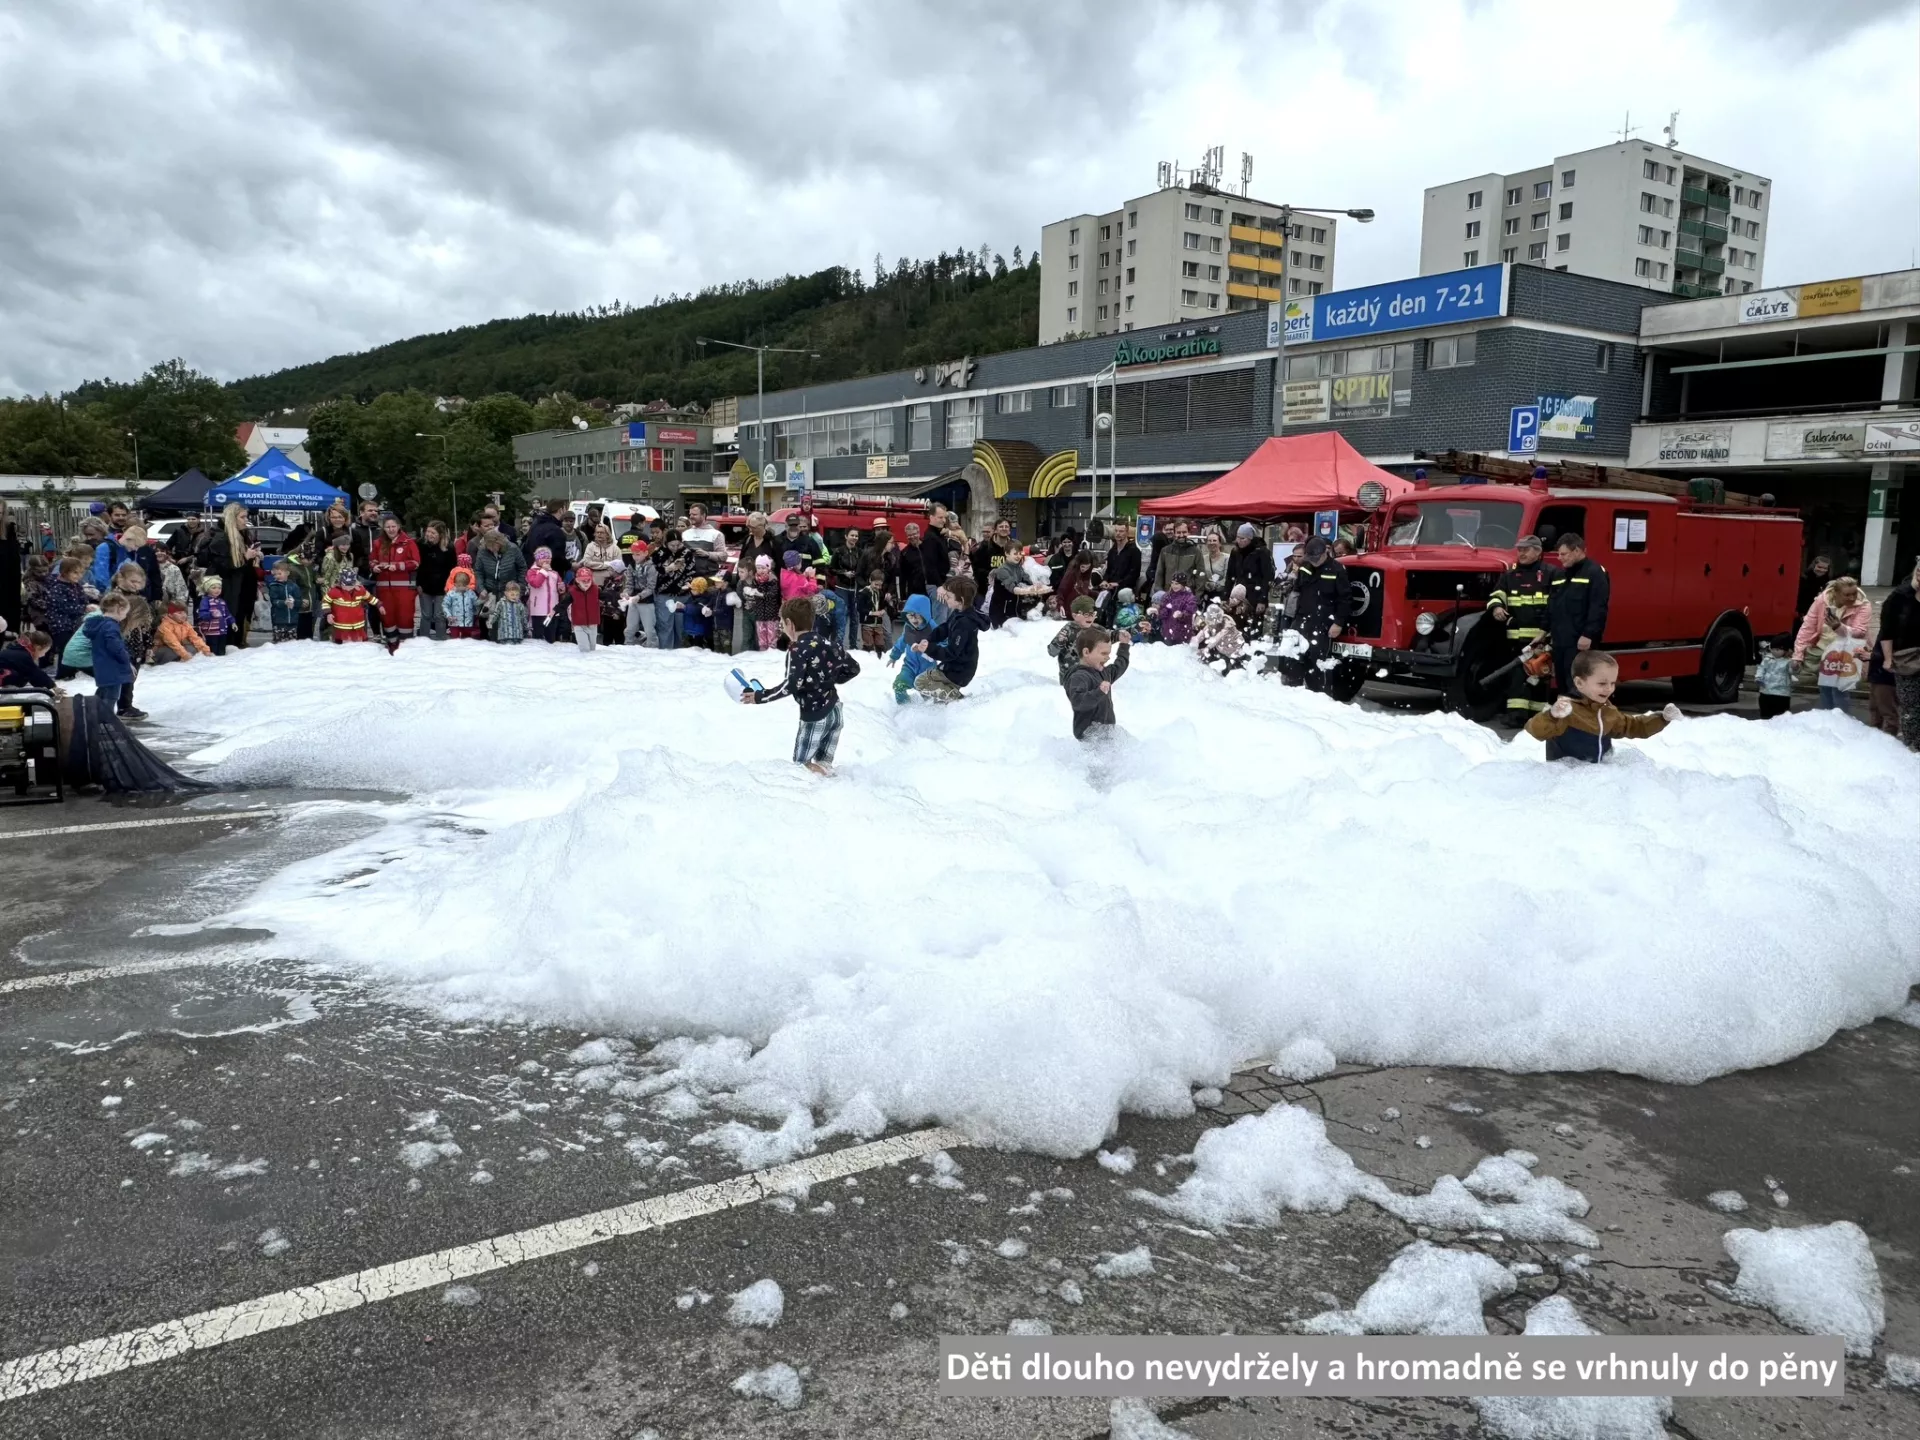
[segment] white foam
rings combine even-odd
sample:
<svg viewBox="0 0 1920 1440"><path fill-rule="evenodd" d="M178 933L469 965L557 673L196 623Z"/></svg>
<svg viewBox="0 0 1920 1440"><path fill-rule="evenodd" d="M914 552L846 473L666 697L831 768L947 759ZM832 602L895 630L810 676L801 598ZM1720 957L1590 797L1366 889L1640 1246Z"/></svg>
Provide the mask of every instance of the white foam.
<svg viewBox="0 0 1920 1440"><path fill-rule="evenodd" d="M1537 749L1451 717L1368 712L1240 673L1215 677L1183 650L1144 646L1115 693L1123 734L1101 748L1073 743L1043 625L985 635L981 672L963 706L896 706L880 666L848 684L839 777L823 784L789 763L793 710L727 705L717 680L731 665L770 678L778 657L418 643L400 649L289 644L152 672L141 694L162 730L213 735L190 763L226 782L400 789L372 834L274 872L217 923L271 930L262 952L369 970L454 1015L567 1023L592 1035L733 1037L751 1044L742 1079L703 1092L779 1095L789 1109L754 1113L781 1126L794 1108L832 1117L858 1098L892 1123L952 1122L978 1138L1066 1155L1094 1150L1125 1112L1179 1117L1239 1059L1310 1037L1348 1063L1619 1070L1680 1082L1791 1058L1844 1027L1899 1010L1920 973L1920 871L1878 863L1856 843L1920 809L1920 769L1890 738L1832 714L1690 720L1596 768L1548 767ZM764 905L736 906L713 891L712 846L686 843L685 816L751 814L766 833L805 838L805 876ZM1277 815L1314 816L1314 864L1331 876L1447 873L1445 906L1423 884L1381 884L1338 926L1301 926L1299 887L1276 882L1272 847L1246 843ZM1453 865L1466 836L1526 834L1528 885L1498 866ZM622 906L550 903L561 870L575 893L619 897L644 876L648 925L636 928ZM1635 923L1539 927L1539 914L1585 914L1599 903ZM490 884L486 944L472 936L472 876ZM1527 964L1511 963L1512 935L1529 936Z"/></svg>
<svg viewBox="0 0 1920 1440"><path fill-rule="evenodd" d="M1483 1307L1486 1301L1513 1292L1516 1281L1505 1265L1478 1251L1444 1249L1419 1239L1400 1251L1349 1312L1330 1312L1306 1322L1308 1333L1434 1335L1486 1335Z"/></svg>
<svg viewBox="0 0 1920 1440"><path fill-rule="evenodd" d="M741 1327L773 1328L781 1321L784 1311L784 1295L780 1286L770 1277L757 1281L732 1295L727 1315L729 1324Z"/></svg>
<svg viewBox="0 0 1920 1440"><path fill-rule="evenodd" d="M1336 1212L1354 1199L1364 1199L1407 1223L1442 1229L1495 1231L1519 1239L1595 1245L1598 1237L1575 1219L1589 1209L1583 1194L1555 1178L1531 1173L1539 1158L1523 1150L1483 1159L1466 1178L1441 1175L1426 1195L1404 1195L1359 1168L1351 1157L1328 1139L1322 1117L1302 1107L1276 1104L1265 1112L1204 1133L1194 1147L1194 1170L1169 1197L1135 1190L1136 1197L1214 1229L1231 1224L1274 1224L1285 1212Z"/></svg>
<svg viewBox="0 0 1920 1440"><path fill-rule="evenodd" d="M1852 1222L1840 1221L1826 1225L1766 1230L1736 1229L1723 1236L1724 1247L1741 1269L1729 1293L1734 1300L1768 1309L1789 1326L1808 1334L1842 1335L1850 1355L1868 1356L1885 1324L1884 1294L1868 1236Z"/></svg>
<svg viewBox="0 0 1920 1440"><path fill-rule="evenodd" d="M1665 1423L1674 1410L1669 1396L1500 1396L1474 1398L1484 1430L1498 1440L1663 1440L1667 1433ZM1585 1324L1570 1300L1557 1294L1534 1305L1529 1311L1523 1333L1530 1336L1587 1336L1599 1333Z"/></svg>
<svg viewBox="0 0 1920 1440"><path fill-rule="evenodd" d="M1154 1264L1150 1249L1143 1245L1128 1251L1110 1255L1093 1266L1093 1273L1104 1279L1116 1279L1133 1278L1154 1272Z"/></svg>
<svg viewBox="0 0 1920 1440"><path fill-rule="evenodd" d="M803 1388L799 1374L791 1365L784 1362L777 1362L761 1370L750 1371L736 1378L731 1385L732 1391L745 1397L758 1397L767 1399L783 1410L795 1410L803 1401Z"/></svg>
<svg viewBox="0 0 1920 1440"><path fill-rule="evenodd" d="M1109 1440L1188 1440L1188 1433L1163 1423L1144 1400L1132 1397L1123 1397L1111 1400L1109 1415Z"/></svg>

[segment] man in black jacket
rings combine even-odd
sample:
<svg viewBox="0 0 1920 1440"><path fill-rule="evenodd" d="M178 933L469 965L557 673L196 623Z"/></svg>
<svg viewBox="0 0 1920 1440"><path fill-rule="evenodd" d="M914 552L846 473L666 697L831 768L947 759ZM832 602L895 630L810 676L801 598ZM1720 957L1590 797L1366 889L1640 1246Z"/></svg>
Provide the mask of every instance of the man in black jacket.
<svg viewBox="0 0 1920 1440"><path fill-rule="evenodd" d="M536 515L526 537L520 546L522 554L530 561L537 549L544 547L550 550L553 566L559 570L565 566L567 555L567 534L557 516L569 507L565 499L551 499L544 502L543 510Z"/></svg>
<svg viewBox="0 0 1920 1440"><path fill-rule="evenodd" d="M1118 604L1118 592L1123 589L1132 590L1138 595L1142 590L1144 559L1135 539L1135 528L1131 523L1116 522L1116 538L1107 555L1101 584L1100 607L1106 624L1110 624Z"/></svg>
<svg viewBox="0 0 1920 1440"><path fill-rule="evenodd" d="M1574 696L1571 668L1576 653L1600 646L1603 639L1610 598L1610 580L1604 568L1588 558L1583 537L1573 532L1560 535L1556 548L1562 573L1549 583L1548 624L1559 691L1561 695Z"/></svg>
<svg viewBox="0 0 1920 1440"><path fill-rule="evenodd" d="M929 589L927 584L923 544L919 524L909 521L905 526L905 539L897 554L897 584L896 601L903 611L907 599L915 595L927 596Z"/></svg>
<svg viewBox="0 0 1920 1440"><path fill-rule="evenodd" d="M920 544L920 549L925 572L924 591L932 603L936 626L945 619L945 607L938 597L938 591L951 573L948 544L945 532L948 524L948 511L945 505L936 503L933 507L928 528Z"/></svg>
<svg viewBox="0 0 1920 1440"><path fill-rule="evenodd" d="M1311 690L1322 690L1328 673L1319 663L1332 655L1332 647L1344 629L1349 607L1349 582L1343 566L1332 557L1330 544L1318 535L1306 543L1302 563L1297 572L1295 595L1297 603L1293 624L1307 644L1307 650L1297 658L1298 671L1292 683L1305 682Z"/></svg>
<svg viewBox="0 0 1920 1440"><path fill-rule="evenodd" d="M1226 584L1229 595L1237 584L1246 588L1247 617L1239 622L1244 630L1249 620L1258 619L1264 612L1275 573L1271 549L1260 541L1255 526L1243 522L1238 528L1234 545L1229 555L1226 577Z"/></svg>

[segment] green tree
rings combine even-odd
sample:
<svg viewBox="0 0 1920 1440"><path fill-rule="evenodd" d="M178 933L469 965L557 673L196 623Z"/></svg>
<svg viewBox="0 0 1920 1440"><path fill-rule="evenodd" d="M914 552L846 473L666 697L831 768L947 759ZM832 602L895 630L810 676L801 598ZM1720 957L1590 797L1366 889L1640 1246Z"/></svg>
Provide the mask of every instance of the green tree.
<svg viewBox="0 0 1920 1440"><path fill-rule="evenodd" d="M130 457L124 437L101 416L96 407L73 404L51 395L0 401L0 473L58 476L95 475L123 476L131 474Z"/></svg>
<svg viewBox="0 0 1920 1440"><path fill-rule="evenodd" d="M241 415L235 393L177 358L155 365L143 378L129 384L100 383L97 408L109 427L136 432L142 477L170 479L190 468L198 467L212 479L223 479L245 466L247 458L234 433Z"/></svg>
<svg viewBox="0 0 1920 1440"><path fill-rule="evenodd" d="M470 410L446 428L444 454L438 442L431 442L431 456L410 496L406 518L413 526L428 518L442 518L461 525L496 493L501 495L506 514L519 514L527 499L527 484L515 467L510 444L494 438L483 426L474 422Z"/></svg>
<svg viewBox="0 0 1920 1440"><path fill-rule="evenodd" d="M440 447L432 437L444 430L444 418L427 395L418 391L384 393L365 406L345 400L317 407L309 422L308 451L316 476L357 497L361 485L373 485L381 502L407 520L414 508L414 492L430 461L437 460Z"/></svg>
<svg viewBox="0 0 1920 1440"><path fill-rule="evenodd" d="M494 393L472 401L461 414L460 420L472 425L494 441L509 446L514 435L530 432L538 428L534 406L512 393Z"/></svg>
<svg viewBox="0 0 1920 1440"><path fill-rule="evenodd" d="M584 420L589 428L597 428L611 423L606 414L586 404L564 389L546 396L533 406L534 429L576 428L575 419Z"/></svg>

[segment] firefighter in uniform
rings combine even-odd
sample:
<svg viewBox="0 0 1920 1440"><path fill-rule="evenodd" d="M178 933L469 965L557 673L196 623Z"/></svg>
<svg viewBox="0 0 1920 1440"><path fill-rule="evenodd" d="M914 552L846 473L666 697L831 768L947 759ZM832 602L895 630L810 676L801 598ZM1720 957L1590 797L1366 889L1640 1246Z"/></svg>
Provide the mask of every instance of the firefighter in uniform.
<svg viewBox="0 0 1920 1440"><path fill-rule="evenodd" d="M1323 690L1328 672L1319 663L1332 655L1332 646L1343 631L1350 606L1350 587L1345 569L1331 554L1327 540L1314 536L1304 546L1303 559L1295 575L1293 626L1307 643L1307 649L1296 661L1295 677L1289 683L1300 683L1301 678L1314 691Z"/></svg>
<svg viewBox="0 0 1920 1440"><path fill-rule="evenodd" d="M1549 587L1548 620L1557 683L1560 695L1574 697L1571 669L1574 656L1581 651L1599 647L1603 638L1610 598L1610 582L1606 570L1588 557L1582 535L1570 533L1558 537L1557 553L1562 573L1552 578Z"/></svg>
<svg viewBox="0 0 1920 1440"><path fill-rule="evenodd" d="M1537 536L1527 535L1516 540L1516 562L1501 575L1488 599L1488 615L1505 626L1511 648L1506 658L1509 662L1545 633L1551 583L1562 572L1543 558L1543 544ZM1549 704L1544 677L1531 676L1525 666L1517 663L1509 673L1504 723L1518 726Z"/></svg>

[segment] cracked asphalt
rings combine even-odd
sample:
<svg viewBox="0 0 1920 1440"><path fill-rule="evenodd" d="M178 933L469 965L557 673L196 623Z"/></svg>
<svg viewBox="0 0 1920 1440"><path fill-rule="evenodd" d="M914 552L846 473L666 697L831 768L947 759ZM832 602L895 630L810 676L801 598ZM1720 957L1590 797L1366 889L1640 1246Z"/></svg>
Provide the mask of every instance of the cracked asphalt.
<svg viewBox="0 0 1920 1440"><path fill-rule="evenodd" d="M1920 1429L1920 1396L1886 1387L1884 1353L1920 1354L1919 1030L1881 1021L1788 1064L1686 1089L1618 1076L1350 1068L1303 1086L1248 1068L1214 1104L1183 1120L1126 1119L1114 1141L1139 1157L1130 1175L1097 1163L952 1147L953 1171L921 1157L346 1309L283 1293L644 1200L662 1201L742 1174L734 1157L698 1139L728 1116L670 1083L668 1060L578 1031L444 1020L294 958L252 959L245 936L176 930L213 912L258 869L334 843L367 821L351 807L285 820L291 796L195 803L265 808L202 825L8 841L18 829L139 817L95 802L0 813L0 982L97 966L173 965L0 995L4 1361L267 1297L328 1314L0 1403L0 1436L674 1437L703 1436L1104 1437L1110 1421L1100 1401L943 1401L934 1394L936 1338L1039 1319L1060 1332L1278 1333L1357 1297L1415 1232L1370 1205L1211 1235L1140 1203L1134 1190L1171 1191L1203 1129L1280 1102L1313 1106L1361 1167L1410 1189L1515 1147L1587 1194L1602 1243L1579 1265L1568 1248L1438 1232L1430 1238L1542 1266L1487 1312L1491 1329L1518 1330L1530 1302L1563 1292L1599 1330L1650 1334L1777 1332L1778 1321L1715 1292L1735 1275L1719 1239L1732 1226L1855 1221L1871 1236L1887 1293L1887 1335L1872 1360L1851 1362L1845 1400L1679 1400L1672 1432L1686 1437L1908 1436ZM1193 1437L1465 1437L1482 1433L1467 1401L1165 1401L1160 1416ZM729 1294L766 1277L783 1287L786 1311L771 1330L728 1323ZM733 1391L736 1378L778 1362L796 1368L804 1397L795 1409ZM1108 1280L1094 1270L1103 1258L1145 1244L1152 1273ZM1754 1208L1728 1217L1704 1198L1738 1188Z"/></svg>

